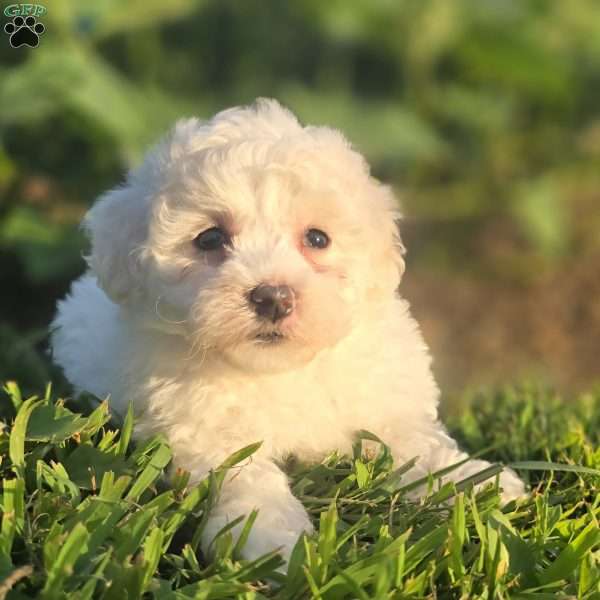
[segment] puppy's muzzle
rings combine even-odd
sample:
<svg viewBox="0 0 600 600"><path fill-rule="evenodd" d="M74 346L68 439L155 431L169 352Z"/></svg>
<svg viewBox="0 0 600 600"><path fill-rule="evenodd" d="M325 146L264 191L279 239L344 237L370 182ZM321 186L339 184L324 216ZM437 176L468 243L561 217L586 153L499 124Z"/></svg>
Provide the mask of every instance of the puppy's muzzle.
<svg viewBox="0 0 600 600"><path fill-rule="evenodd" d="M295 303L295 295L293 289L286 285L281 285L275 286L267 284L261 284L252 290L249 295L250 305L259 317L269 320L274 323L284 318L293 312Z"/></svg>

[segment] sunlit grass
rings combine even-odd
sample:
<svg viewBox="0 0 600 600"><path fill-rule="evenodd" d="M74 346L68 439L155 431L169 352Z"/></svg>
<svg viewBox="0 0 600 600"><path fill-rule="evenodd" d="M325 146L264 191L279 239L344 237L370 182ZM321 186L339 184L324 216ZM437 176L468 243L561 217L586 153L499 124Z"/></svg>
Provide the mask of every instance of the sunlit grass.
<svg viewBox="0 0 600 600"><path fill-rule="evenodd" d="M363 456L360 438L351 457L329 456L318 465L288 465L294 491L313 517L318 533L298 540L285 577L280 573L281 561L275 552L250 563L239 558L255 514L240 516L247 521L241 539L233 540L228 527L217 536L209 559L199 549L200 534L228 469L246 462L258 445L242 449L199 485L189 486L187 473L177 472L168 483L164 475L172 454L161 437L131 444L132 414L119 428L112 423L105 403L83 417L46 393L44 398L23 400L16 385L9 384L3 406L6 417L0 433L0 476L3 482L0 541L0 598L27 598L201 598L358 599L411 598L597 598L600 593L600 500L597 493L600 480L600 395L589 395L567 404L547 393L522 390L483 396L449 422L453 432L471 452L489 448L485 458L512 463L531 484L530 498L501 507L496 482L475 493L471 481L442 485L432 476L428 494L419 502L408 500L402 476L412 465L394 465L384 445L375 457Z"/></svg>

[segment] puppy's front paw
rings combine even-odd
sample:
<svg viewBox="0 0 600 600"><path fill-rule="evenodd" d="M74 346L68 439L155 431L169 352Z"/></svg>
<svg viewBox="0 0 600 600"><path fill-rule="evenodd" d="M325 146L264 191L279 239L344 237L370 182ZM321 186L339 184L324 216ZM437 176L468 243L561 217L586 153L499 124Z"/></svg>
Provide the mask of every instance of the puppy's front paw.
<svg viewBox="0 0 600 600"><path fill-rule="evenodd" d="M248 538L241 552L242 558L249 560L254 560L274 550L278 550L287 565L293 549L300 536L305 533L313 533L313 527L303 506L296 498L292 497L284 504L277 503L263 504L253 525ZM241 505L230 501L226 506L219 506L208 522L203 535L203 547L210 552L211 544L218 533L226 524L242 514L248 515L252 510L246 505ZM236 526L231 532L236 540L244 527L242 523Z"/></svg>
<svg viewBox="0 0 600 600"><path fill-rule="evenodd" d="M259 526L258 528L254 528L242 552L242 557L248 560L253 560L273 550L277 550L286 563L282 570L286 571L289 560L294 547L301 536L305 533L312 533L313 529L311 524L307 523L303 528L276 528Z"/></svg>
<svg viewBox="0 0 600 600"><path fill-rule="evenodd" d="M505 467L503 471L500 475L501 498L503 504L507 503L512 500L525 496L526 492L525 486L523 482L512 469Z"/></svg>

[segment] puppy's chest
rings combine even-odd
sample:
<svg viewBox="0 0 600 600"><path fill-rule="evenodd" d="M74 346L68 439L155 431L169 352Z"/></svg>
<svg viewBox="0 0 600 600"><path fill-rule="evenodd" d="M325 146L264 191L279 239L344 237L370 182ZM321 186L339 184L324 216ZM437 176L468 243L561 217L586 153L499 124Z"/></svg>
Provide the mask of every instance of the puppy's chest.
<svg viewBox="0 0 600 600"><path fill-rule="evenodd" d="M346 418L342 398L332 392L326 382L321 383L312 378L291 375L267 378L224 380L212 386L202 402L206 418L202 426L213 427L225 432L227 436L245 443L261 440L274 455L293 453L305 456L320 454L346 445L350 428Z"/></svg>

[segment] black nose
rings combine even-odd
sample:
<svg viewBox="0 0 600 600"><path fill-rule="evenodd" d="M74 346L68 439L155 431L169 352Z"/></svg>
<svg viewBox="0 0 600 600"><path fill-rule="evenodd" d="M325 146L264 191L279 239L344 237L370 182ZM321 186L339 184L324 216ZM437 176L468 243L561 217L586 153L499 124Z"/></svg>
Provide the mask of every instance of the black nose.
<svg viewBox="0 0 600 600"><path fill-rule="evenodd" d="M252 307L259 316L270 320L274 323L288 315L294 310L294 293L291 287L284 285L274 286L266 284L261 284L252 290L249 295L249 299Z"/></svg>

